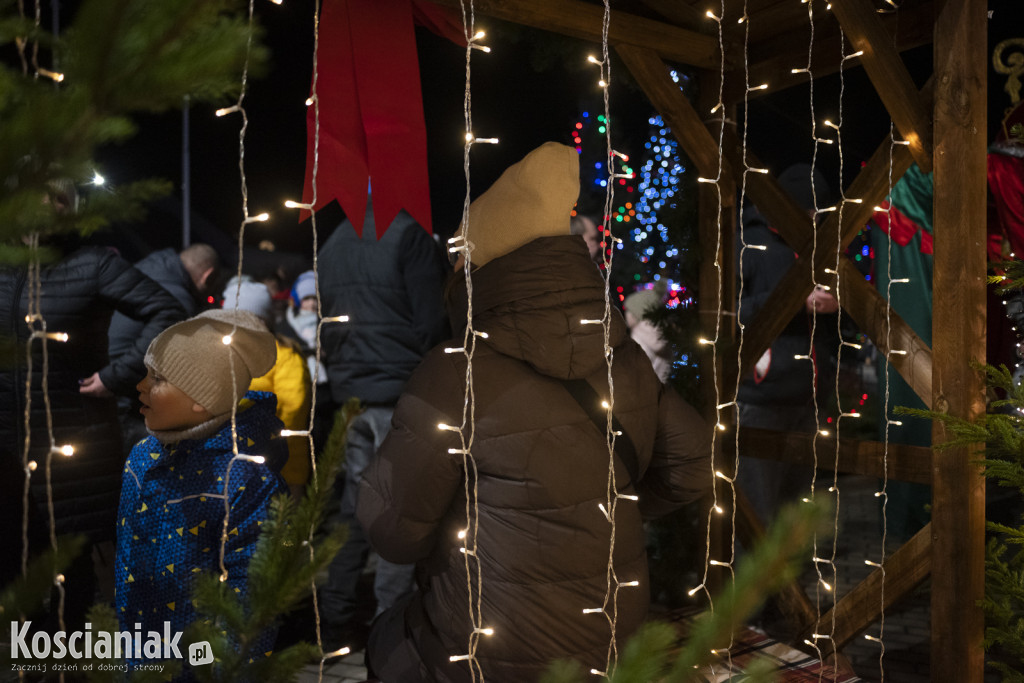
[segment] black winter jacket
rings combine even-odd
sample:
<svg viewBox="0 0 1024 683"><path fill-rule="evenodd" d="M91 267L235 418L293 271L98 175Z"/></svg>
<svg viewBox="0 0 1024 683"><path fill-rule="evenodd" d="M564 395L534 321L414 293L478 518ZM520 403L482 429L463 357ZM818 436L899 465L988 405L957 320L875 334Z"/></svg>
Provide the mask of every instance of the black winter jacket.
<svg viewBox="0 0 1024 683"><path fill-rule="evenodd" d="M478 341L473 361L475 428L473 446L479 514L477 553L481 565L483 625L495 633L480 640L477 655L487 681L535 682L551 660L572 657L589 669L605 670L610 630L603 614L584 614L584 609L600 607L606 591L611 526L598 505L606 505L610 458L605 436L565 382L585 379L596 403L609 394L602 325L582 324L582 319L601 319L604 312L603 282L579 236L540 238L486 264L472 275L474 328L490 335ZM465 558L458 532L467 527L465 473L458 435L437 426L462 424L466 373L465 356L433 349L414 374L395 411L391 431L364 477L358 498L358 517L379 555L394 562L415 562L421 591L389 638L383 631L395 615L385 612L370 639L369 658L382 681L417 681L421 665L438 681L470 680L465 662L449 664L448 657L467 653L470 627ZM712 483L710 430L691 407L658 380L644 351L628 337L621 315L613 309L609 343L614 350L614 412L634 446L640 481L631 481L628 467L617 453L614 472L618 492L639 497L639 501L617 500L614 561L619 582L639 581L639 585L619 590L617 630L621 645L646 617L650 594L642 519L666 513L706 493ZM465 282L451 297L452 321L465 320ZM412 612L421 603L424 619Z"/></svg>
<svg viewBox="0 0 1024 683"><path fill-rule="evenodd" d="M135 268L154 281L171 294L185 312L186 317L191 317L199 312L198 294L189 275L176 251L170 247L152 253L134 264ZM114 311L109 330L109 354L111 359L117 359L126 354L131 354L145 327L145 321L132 318L118 311ZM137 395L133 386L131 394L133 398Z"/></svg>
<svg viewBox="0 0 1024 683"><path fill-rule="evenodd" d="M57 534L85 533L95 540L113 538L123 459L114 399L88 397L79 393L79 381L97 372L106 387L116 393L130 392L145 373L143 357L150 340L164 328L184 318L184 312L172 296L109 249L86 246L41 271L41 311L49 332L65 332L70 336L66 342L46 341L49 371L46 377L56 445L71 444L76 450L72 457L53 455L51 477ZM25 349L29 333L26 321L28 306L27 272L21 268L0 267L0 325L4 336L18 340L18 350L0 372L0 459L4 459L4 471L20 471L25 441L24 417L27 364ZM45 462L50 446L45 416L42 344L37 340L32 343L30 411L31 421L30 458L39 464L32 476L33 513L46 524ZM147 321L129 353L117 362L108 363L107 332L113 310ZM3 519L4 535L21 525L20 512L15 519ZM4 484L5 491L20 491L20 482Z"/></svg>
<svg viewBox="0 0 1024 683"><path fill-rule="evenodd" d="M812 352L810 343L813 318L803 307L789 322L762 357L751 374L744 377L737 397L742 402L765 406L790 405L808 406L812 398L812 383L816 381L819 402L826 401L834 387L835 373L834 351L838 337L836 329L836 315L818 313L814 332L815 345ZM764 250L746 250L742 264L743 288L740 303L739 320L748 326L771 295L777 285L796 261L797 255L782 239L765 224L758 212L745 213L744 238L747 243L766 246ZM795 358L799 356L811 356L811 360Z"/></svg>
<svg viewBox="0 0 1024 683"><path fill-rule="evenodd" d="M404 211L399 213L379 241L375 232L372 208L368 206L362 236L358 236L348 219L336 228L319 253L323 316L349 315L348 323L325 323L322 333L325 362L333 399L340 403L355 396L368 404L394 405L406 382L426 352L449 333L443 303L444 263L439 249L429 234Z"/></svg>

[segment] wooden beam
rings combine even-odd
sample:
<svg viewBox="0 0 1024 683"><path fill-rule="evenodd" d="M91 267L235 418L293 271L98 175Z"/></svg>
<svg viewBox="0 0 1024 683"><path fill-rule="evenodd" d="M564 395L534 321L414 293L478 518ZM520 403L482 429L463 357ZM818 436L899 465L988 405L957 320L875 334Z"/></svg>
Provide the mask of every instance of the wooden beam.
<svg viewBox="0 0 1024 683"><path fill-rule="evenodd" d="M805 59L810 36L809 12L813 12L816 36L821 34L823 28L827 25L834 30L837 23L831 13L826 9L825 3L813 2L804 3L783 1L757 7L745 2L748 19L742 23L738 23L740 7L735 8L736 15L727 17L728 21L723 26L723 32L727 39L738 46L748 43L752 51L763 42L794 27L801 33ZM791 42L787 47L787 51L794 47Z"/></svg>
<svg viewBox="0 0 1024 683"><path fill-rule="evenodd" d="M746 195L754 204L772 227L776 228L785 242L798 253L808 252L812 233L812 220L806 211L783 190L772 173L747 172ZM745 167L743 145L734 131L727 129L722 146L723 152L731 168L741 169ZM746 152L746 167L761 169L766 167L749 148Z"/></svg>
<svg viewBox="0 0 1024 683"><path fill-rule="evenodd" d="M611 45L633 45L652 49L663 58L676 62L704 68L720 68L721 60L717 38L681 28L666 23L612 10L608 28L608 40ZM474 0L474 13L554 32L601 44L604 10L600 6L577 0ZM460 0L434 0L437 4L460 9Z"/></svg>
<svg viewBox="0 0 1024 683"><path fill-rule="evenodd" d="M669 69L654 49L623 44L615 46L617 52L654 107L662 116L666 123L702 176L711 178L718 177L720 158L718 141L708 130L703 119L696 111L677 84L669 77ZM729 168L723 168L723 175L731 175Z"/></svg>
<svg viewBox="0 0 1024 683"><path fill-rule="evenodd" d="M932 161L931 123L929 113L923 104L914 83L890 37L870 0L844 0L834 4L832 8L853 48L852 52L859 51L863 53L859 58L895 125L909 145L910 152L918 166L926 173L931 172Z"/></svg>
<svg viewBox="0 0 1024 683"><path fill-rule="evenodd" d="M641 0L642 4L649 8L677 26L688 30L699 31L703 28L707 27L710 21L702 11L697 8L675 0Z"/></svg>
<svg viewBox="0 0 1024 683"><path fill-rule="evenodd" d="M940 0L937 4L934 49L935 74L934 137L935 148L933 213L934 239L933 293L940 304L933 307L933 409L967 420L977 420L985 413L985 388L980 374L968 365L973 360L984 360L986 351L986 191L987 52L987 4L985 0ZM932 514L933 548L932 600L932 680L979 683L984 679L983 615L978 603L984 596L985 484L977 458L978 444L941 451L935 462ZM934 422L933 443L942 443L952 437L942 423Z"/></svg>
<svg viewBox="0 0 1024 683"><path fill-rule="evenodd" d="M776 34L765 40L751 43L749 50L749 77L751 85L768 84L768 89L750 92L748 98L753 99L808 82L807 73L792 73L793 68L806 68L808 64L809 27L802 26L794 30ZM934 10L931 2L923 2L909 7L901 7L900 12L881 18L888 37L888 44L895 42L895 49L900 52L931 43ZM823 26L816 24L811 59L814 77L819 78L838 72L840 68L849 69L861 63L855 58L844 62L835 46L840 37L837 22L831 22ZM744 96L745 82L742 71L727 73L725 99L729 102L740 102ZM760 19L753 17L751 29Z"/></svg>
<svg viewBox="0 0 1024 683"><path fill-rule="evenodd" d="M844 249L868 221L875 205L881 202L890 190L890 177L894 180L902 176L913 161L905 146L900 145L893 147L887 139L880 145L845 193L846 198L859 199L860 203L845 202L841 211L833 211L819 230L818 246L812 263L810 242L804 249L797 250L801 255L776 287L766 303L747 327L739 370L742 376L747 372L804 304L806 297L813 289L812 268L818 282L833 281L824 270L835 266L836 248ZM728 386L735 379L727 376L726 381Z"/></svg>
<svg viewBox="0 0 1024 683"><path fill-rule="evenodd" d="M829 633L834 619L835 630L832 636L835 648L841 649L854 638L878 620L881 615L920 584L928 576L932 566L931 540L932 530L931 525L927 525L883 562L883 568L874 570L868 577L839 600L833 609L823 615L817 628L820 632ZM961 680L941 676L937 679L933 676L933 680ZM803 635L808 638L812 632L808 630Z"/></svg>
<svg viewBox="0 0 1024 683"><path fill-rule="evenodd" d="M932 480L933 455L931 448L891 443L887 447L881 442L839 438L839 472L882 478L887 473L888 478L931 485ZM739 446L741 455L833 471L836 463L834 438L808 433L784 432L746 427L741 424L739 430Z"/></svg>
<svg viewBox="0 0 1024 683"><path fill-rule="evenodd" d="M839 296L843 309L869 337L878 349L881 358L893 350L900 352L888 355L890 364L906 381L928 409L932 404L932 351L899 315L890 310L887 316L887 303L874 286L866 281L853 263L847 258L843 258L840 265Z"/></svg>

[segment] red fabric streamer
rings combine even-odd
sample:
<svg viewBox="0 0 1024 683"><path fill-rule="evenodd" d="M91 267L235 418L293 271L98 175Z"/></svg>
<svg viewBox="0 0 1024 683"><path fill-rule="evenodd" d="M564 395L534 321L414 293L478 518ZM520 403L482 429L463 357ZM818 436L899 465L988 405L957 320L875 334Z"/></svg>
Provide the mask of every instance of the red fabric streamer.
<svg viewBox="0 0 1024 683"><path fill-rule="evenodd" d="M920 252L927 254L933 253L933 240L932 235L918 225L895 207L891 207L887 200L880 205L883 210L874 212L872 217L875 222L883 231L887 233L894 242L901 246L907 246L916 234L920 229L922 237Z"/></svg>
<svg viewBox="0 0 1024 683"><path fill-rule="evenodd" d="M998 234L1009 241L1012 251L1016 254L1024 256L1024 159L990 152L988 156L988 168L987 172L989 188L994 199L999 225L989 225L989 234Z"/></svg>
<svg viewBox="0 0 1024 683"><path fill-rule="evenodd" d="M307 162L303 200L318 210L336 198L357 232L362 234L367 192L371 182L377 238L382 236L399 210L404 209L428 231L432 231L425 128L420 77L413 21L414 15L433 31L466 44L450 12L420 0L329 0L324 2L319 28L317 96L319 100L319 141L315 203L312 184L316 133L316 113L311 105L307 112Z"/></svg>

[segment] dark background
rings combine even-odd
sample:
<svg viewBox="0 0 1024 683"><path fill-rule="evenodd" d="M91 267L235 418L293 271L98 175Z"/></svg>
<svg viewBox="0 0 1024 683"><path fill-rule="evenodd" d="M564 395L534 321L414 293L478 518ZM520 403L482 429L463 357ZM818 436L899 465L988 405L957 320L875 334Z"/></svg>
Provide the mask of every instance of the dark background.
<svg viewBox="0 0 1024 683"><path fill-rule="evenodd" d="M472 52L472 96L474 130L482 137L500 137L501 145L475 145L471 158L472 196L487 188L504 168L547 139L569 143L569 132L583 110L603 111L597 68L586 63L587 54L598 54L601 46L478 16L477 27L486 30L491 53ZM270 222L246 226L246 244L271 241L278 251L295 252L308 259L313 244L308 226L297 227L297 213L283 208L284 199L301 197L305 164L305 118L312 64L312 1L288 0L282 5L256 2L256 14L271 56L265 74L250 79L245 102L249 120L244 153L250 213L271 212ZM464 49L417 26L416 33L422 79L434 231L443 237L449 236L461 218L465 184L462 166ZM175 195L155 205L143 223L119 228L112 238L130 258L141 257L148 248L181 245L180 212L182 115L141 116L139 133L130 143L104 151L99 161L111 185L153 175L173 182ZM203 105L190 108L193 241L210 241L222 251L234 249L242 216L239 167L239 116L214 117L214 106ZM862 68L852 68L843 74L815 80L814 89L816 118L838 120L842 89L843 181L847 185L888 132L889 118ZM776 174L792 163L811 159L809 86L800 86L751 101L748 140L751 148ZM617 59L612 66L611 104L615 148L638 157L646 140L651 106ZM1024 33L1024 1L990 0L990 42L987 55L999 40ZM1010 100L1003 90L1005 77L990 70L989 111L990 141ZM919 87L932 72L932 45L905 52L903 58ZM837 147L820 148L818 161L830 182L839 178L840 162ZM321 241L334 224L326 221L320 225Z"/></svg>

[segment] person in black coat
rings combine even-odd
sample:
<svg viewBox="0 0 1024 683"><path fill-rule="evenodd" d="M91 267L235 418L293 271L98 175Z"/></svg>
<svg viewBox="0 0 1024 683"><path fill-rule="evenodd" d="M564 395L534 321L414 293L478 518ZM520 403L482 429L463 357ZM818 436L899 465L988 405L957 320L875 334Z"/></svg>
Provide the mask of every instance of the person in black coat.
<svg viewBox="0 0 1024 683"><path fill-rule="evenodd" d="M359 604L358 582L371 548L355 516L357 490L363 473L390 428L393 409L408 380L426 352L449 333L443 300L443 286L446 268L441 252L431 236L405 211L400 211L379 240L376 235L372 202L368 199L362 235L358 235L348 218L337 227L320 251L320 287L324 318L347 314L350 322L325 324L322 330L324 357L332 399L338 405L355 396L366 408L350 425L346 445L346 465L340 515L349 526L349 538L329 567L328 580L322 592L327 641L332 645L357 644L367 630L357 615ZM378 612L389 607L413 586L413 567L379 560L374 587Z"/></svg>
<svg viewBox="0 0 1024 683"><path fill-rule="evenodd" d="M794 316L757 362L752 372L743 378L738 392L739 424L746 427L808 433L815 432L835 389L837 335L836 324L837 300L826 290L816 287L806 299L803 309ZM748 205L743 212L744 239L747 244L761 246L765 249L748 249L743 255L740 267L743 278L738 319L747 326L752 322L798 257L753 205ZM738 481L764 524L771 523L781 503L796 499L810 484L812 472L806 467L741 455ZM831 191L821 172L806 164L797 164L784 170L777 181L813 217L816 202L819 209L829 206Z"/></svg>
<svg viewBox="0 0 1024 683"><path fill-rule="evenodd" d="M6 585L21 572L23 495L26 472L23 457L38 464L30 474L29 509L31 553L39 552L48 545L49 514L48 496L52 495L53 521L56 535L83 534L89 543L74 565L66 571L66 620L69 629L82 622L95 593L91 546L113 539L123 459L114 393L128 393L145 374L143 357L150 340L167 327L187 316L173 296L110 249L95 247L73 248L69 240L47 246L64 247L61 259L43 266L39 274L38 308L47 333L66 333L66 342L50 339L44 340L32 338L32 328L40 330L42 321L28 322L32 278L24 267L0 265L0 334L16 344L16 350L0 370L0 477L4 490L0 497L0 516L5 552L0 555L0 585ZM133 345L119 360L109 361L107 350L107 330L114 310L145 322ZM73 446L73 456L52 455L47 409L52 417L52 435L57 446ZM31 380L31 389L26 396L26 380ZM30 421L26 435L26 412Z"/></svg>
<svg viewBox="0 0 1024 683"><path fill-rule="evenodd" d="M184 310L187 317L191 317L203 310L205 297L208 293L208 286L216 280L220 267L220 260L216 251L208 244L196 243L177 253L171 247L153 252L135 264L135 268L155 281L175 298ZM114 362L133 352L137 340L145 328L146 322L115 311L111 320L109 330L109 356ZM117 399L125 454L129 453L134 444L148 435L139 412L140 405L136 391L133 386L128 395L118 395Z"/></svg>

